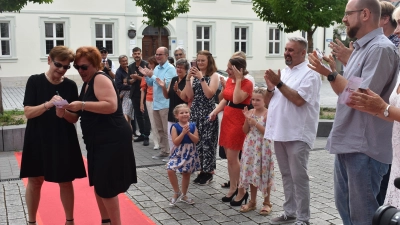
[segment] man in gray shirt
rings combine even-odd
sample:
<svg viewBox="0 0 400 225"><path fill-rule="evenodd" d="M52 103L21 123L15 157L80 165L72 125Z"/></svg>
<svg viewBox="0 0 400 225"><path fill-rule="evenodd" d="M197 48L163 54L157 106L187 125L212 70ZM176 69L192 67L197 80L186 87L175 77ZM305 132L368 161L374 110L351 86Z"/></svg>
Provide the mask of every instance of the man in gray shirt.
<svg viewBox="0 0 400 225"><path fill-rule="evenodd" d="M383 120L370 114L355 110L344 104L338 103L335 120L326 147L332 155L336 153L334 169L334 185L336 206L345 225L360 225L371 224L373 216L379 206L376 198L383 175L387 172L388 166L392 161L392 147L391 143L392 129L392 123ZM314 55L309 56L310 63L309 67L327 77L334 91L341 97L345 93L350 77L361 77L362 81L357 92L369 88L378 94L387 102L396 84L399 64L399 57L395 46L387 39L379 25L381 10L378 0L349 0L346 6L346 10L342 21L347 26L347 33L349 37L358 39L354 44L354 50L350 57L343 76L334 71L333 58L326 58L331 64L332 72L325 69Z"/></svg>

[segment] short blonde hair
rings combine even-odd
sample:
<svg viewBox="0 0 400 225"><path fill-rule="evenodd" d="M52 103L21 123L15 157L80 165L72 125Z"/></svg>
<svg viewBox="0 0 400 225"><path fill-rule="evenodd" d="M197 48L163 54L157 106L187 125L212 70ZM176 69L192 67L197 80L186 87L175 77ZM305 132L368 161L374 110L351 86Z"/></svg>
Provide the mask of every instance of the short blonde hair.
<svg viewBox="0 0 400 225"><path fill-rule="evenodd" d="M253 89L253 94L260 94L264 96L266 92L266 90L264 88L256 87L257 88Z"/></svg>

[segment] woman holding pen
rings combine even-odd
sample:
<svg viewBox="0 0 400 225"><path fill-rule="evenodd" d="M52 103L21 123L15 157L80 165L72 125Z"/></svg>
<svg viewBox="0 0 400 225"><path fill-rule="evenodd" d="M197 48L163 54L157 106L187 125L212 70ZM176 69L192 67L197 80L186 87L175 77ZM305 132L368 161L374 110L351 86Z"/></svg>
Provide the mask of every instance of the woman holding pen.
<svg viewBox="0 0 400 225"><path fill-rule="evenodd" d="M74 53L68 48L64 46L56 46L50 52L48 58L49 69L44 73L30 76L27 82L24 99L24 112L27 119L28 119L25 134L20 175L21 178L28 178L28 183L25 197L28 210L28 224L32 225L36 224L36 216L39 205L41 188L44 181L58 183L60 188L60 196L66 219L66 225L74 225L74 220L73 212L74 206L74 194L72 182L75 178L81 178L86 177L86 175L76 131L74 124L78 119L78 114L64 109L55 107L55 103L64 99L69 102L74 101L78 99L78 92L76 83L63 76L70 67L70 63L74 60Z"/></svg>

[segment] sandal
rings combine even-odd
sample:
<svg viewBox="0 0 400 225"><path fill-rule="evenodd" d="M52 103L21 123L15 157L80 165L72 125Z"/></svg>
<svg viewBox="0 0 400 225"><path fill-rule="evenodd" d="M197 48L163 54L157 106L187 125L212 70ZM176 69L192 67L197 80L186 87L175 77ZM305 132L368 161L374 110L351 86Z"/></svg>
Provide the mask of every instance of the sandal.
<svg viewBox="0 0 400 225"><path fill-rule="evenodd" d="M230 188L230 181L226 182L228 183L223 183L221 186L221 188Z"/></svg>
<svg viewBox="0 0 400 225"><path fill-rule="evenodd" d="M186 195L182 194L179 198L179 200L188 204L191 205L195 203L193 199L187 197Z"/></svg>
<svg viewBox="0 0 400 225"><path fill-rule="evenodd" d="M272 210L272 204L270 203L263 202L263 206L259 213L261 215L266 216L270 214Z"/></svg>
<svg viewBox="0 0 400 225"><path fill-rule="evenodd" d="M255 200L254 202L250 200L248 204L243 205L240 210L240 212L244 212L243 213L251 211L256 209L256 204Z"/></svg>
<svg viewBox="0 0 400 225"><path fill-rule="evenodd" d="M181 195L182 194L179 190L179 192L174 192L175 196L176 195L178 196L176 198L172 197L170 200L170 201L169 205L172 206L174 206Z"/></svg>

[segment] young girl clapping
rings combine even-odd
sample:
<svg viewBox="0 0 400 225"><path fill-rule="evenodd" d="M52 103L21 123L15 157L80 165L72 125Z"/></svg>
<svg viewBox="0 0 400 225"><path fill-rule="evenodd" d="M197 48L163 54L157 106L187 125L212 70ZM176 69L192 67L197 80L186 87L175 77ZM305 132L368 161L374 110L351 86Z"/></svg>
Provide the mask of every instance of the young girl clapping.
<svg viewBox="0 0 400 225"><path fill-rule="evenodd" d="M194 201L186 196L189 184L191 174L196 171L200 170L200 161L195 145L199 140L198 131L194 123L189 122L190 116L190 108L185 104L180 104L175 107L173 112L178 122L171 126L171 132L172 140L175 146L171 150L170 158L167 167L169 180L174 190L174 195L170 201L170 205L174 205L179 200L188 204L194 204ZM182 173L182 183L181 185L182 191L180 191L176 172Z"/></svg>
<svg viewBox="0 0 400 225"><path fill-rule="evenodd" d="M248 204L242 206L240 212L246 212L257 209L256 208L257 189L261 191L264 198L263 207L259 213L262 215L268 215L272 209L272 205L270 202L270 192L274 185L273 179L274 177L274 163L272 159L272 152L270 148L269 141L263 138L265 129L267 114L268 110L265 106L264 98L265 90L258 88L253 91L252 98L252 104L255 108L248 111L247 107L243 110L246 120L243 126L243 131L247 134L244 143L242 151L241 167L239 183L239 187L244 188L248 188L250 185L251 199Z"/></svg>

